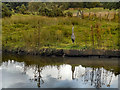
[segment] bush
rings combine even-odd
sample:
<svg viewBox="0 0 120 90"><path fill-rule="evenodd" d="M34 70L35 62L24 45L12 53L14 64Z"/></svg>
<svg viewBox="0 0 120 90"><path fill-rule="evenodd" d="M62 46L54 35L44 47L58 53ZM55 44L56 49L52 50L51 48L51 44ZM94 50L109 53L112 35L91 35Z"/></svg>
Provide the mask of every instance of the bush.
<svg viewBox="0 0 120 90"><path fill-rule="evenodd" d="M54 15L55 17L60 16L64 16L64 15L61 9L55 9L54 11L53 9Z"/></svg>
<svg viewBox="0 0 120 90"><path fill-rule="evenodd" d="M65 13L66 16L71 17L74 15L69 11Z"/></svg>

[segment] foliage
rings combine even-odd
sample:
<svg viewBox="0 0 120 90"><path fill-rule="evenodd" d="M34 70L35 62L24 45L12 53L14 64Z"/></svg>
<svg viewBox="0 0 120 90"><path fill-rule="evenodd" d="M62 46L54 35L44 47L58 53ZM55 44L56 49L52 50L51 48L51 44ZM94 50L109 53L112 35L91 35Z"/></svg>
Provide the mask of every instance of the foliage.
<svg viewBox="0 0 120 90"><path fill-rule="evenodd" d="M120 7L120 2L7 2L3 3L6 4L6 5L9 9L10 10L14 11L15 13L28 14L38 15L38 14L40 15L52 17L62 16L66 16L63 14L64 10L68 10L69 8L79 10L77 9L83 10L87 8L89 9L97 7L104 7L104 9L106 8L111 10L112 9L119 9ZM70 14L69 12L69 16L71 16Z"/></svg>
<svg viewBox="0 0 120 90"><path fill-rule="evenodd" d="M12 16L12 13L4 3L2 5L2 17L8 17Z"/></svg>
<svg viewBox="0 0 120 90"><path fill-rule="evenodd" d="M64 16L64 15L61 9L60 8L50 9L46 8L48 7L40 7L39 10L39 15L47 16L52 17Z"/></svg>
<svg viewBox="0 0 120 90"><path fill-rule="evenodd" d="M84 8L90 8L88 9L100 6L100 3L98 2L84 2L83 5Z"/></svg>
<svg viewBox="0 0 120 90"><path fill-rule="evenodd" d="M23 4L19 7L20 6L16 7L18 10L18 12L22 13L20 14L25 14L26 9L27 10L24 4Z"/></svg>
<svg viewBox="0 0 120 90"><path fill-rule="evenodd" d="M28 3L26 2L4 2L4 5L5 3L7 7L11 10L13 9L16 13L17 12L17 8L15 8L19 6L20 8L22 4L24 4L26 8L28 5Z"/></svg>
<svg viewBox="0 0 120 90"><path fill-rule="evenodd" d="M69 11L64 14L67 16L72 17L73 15L73 13Z"/></svg>
<svg viewBox="0 0 120 90"><path fill-rule="evenodd" d="M43 5L46 5L40 2L29 2L28 5L28 10L33 14L35 13L33 12L38 12L40 7L46 7Z"/></svg>
<svg viewBox="0 0 120 90"><path fill-rule="evenodd" d="M106 8L110 10L113 9L119 9L120 7L120 2L107 2L103 3L104 10Z"/></svg>

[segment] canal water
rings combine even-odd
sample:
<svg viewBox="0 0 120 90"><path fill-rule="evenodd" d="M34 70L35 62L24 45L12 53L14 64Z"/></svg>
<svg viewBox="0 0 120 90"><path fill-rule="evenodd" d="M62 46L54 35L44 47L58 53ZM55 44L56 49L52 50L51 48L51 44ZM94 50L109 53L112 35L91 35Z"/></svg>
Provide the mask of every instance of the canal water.
<svg viewBox="0 0 120 90"><path fill-rule="evenodd" d="M118 59L116 58L102 58L92 57L88 58L72 57L44 57L28 55L21 55L7 54L3 54L2 61L0 64L0 73L2 73L1 77L2 76L2 80L0 80L0 83L3 85L0 85L0 88L118 88L118 78L120 75L118 65Z"/></svg>

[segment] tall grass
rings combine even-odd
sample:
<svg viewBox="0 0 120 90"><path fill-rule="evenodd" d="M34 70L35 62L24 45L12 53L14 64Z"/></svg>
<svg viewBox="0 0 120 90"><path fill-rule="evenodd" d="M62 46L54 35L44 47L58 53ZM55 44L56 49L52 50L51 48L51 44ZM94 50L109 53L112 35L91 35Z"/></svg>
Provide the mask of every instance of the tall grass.
<svg viewBox="0 0 120 90"><path fill-rule="evenodd" d="M45 48L54 48L73 49L88 49L93 48L93 44L95 49L118 49L117 42L118 34L118 23L115 21L108 22L107 20L102 20L98 19L92 20L88 20L87 18L83 19L81 19L77 17L59 17L55 18L45 17L34 15L15 15L10 18L3 18L2 21L2 34L3 38L2 40L3 48L12 49L20 49L31 50ZM75 40L75 44L72 44L71 38L72 30L72 23L76 24L75 25L74 28ZM90 27L92 24L92 30ZM92 36L92 41L91 39ZM94 42L93 40L94 38Z"/></svg>

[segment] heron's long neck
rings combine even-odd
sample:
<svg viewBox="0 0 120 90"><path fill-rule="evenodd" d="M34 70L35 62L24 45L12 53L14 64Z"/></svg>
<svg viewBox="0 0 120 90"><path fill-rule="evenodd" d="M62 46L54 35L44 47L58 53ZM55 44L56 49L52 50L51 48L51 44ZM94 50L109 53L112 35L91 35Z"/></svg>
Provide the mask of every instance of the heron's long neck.
<svg viewBox="0 0 120 90"><path fill-rule="evenodd" d="M74 34L74 27L72 27L72 34Z"/></svg>

